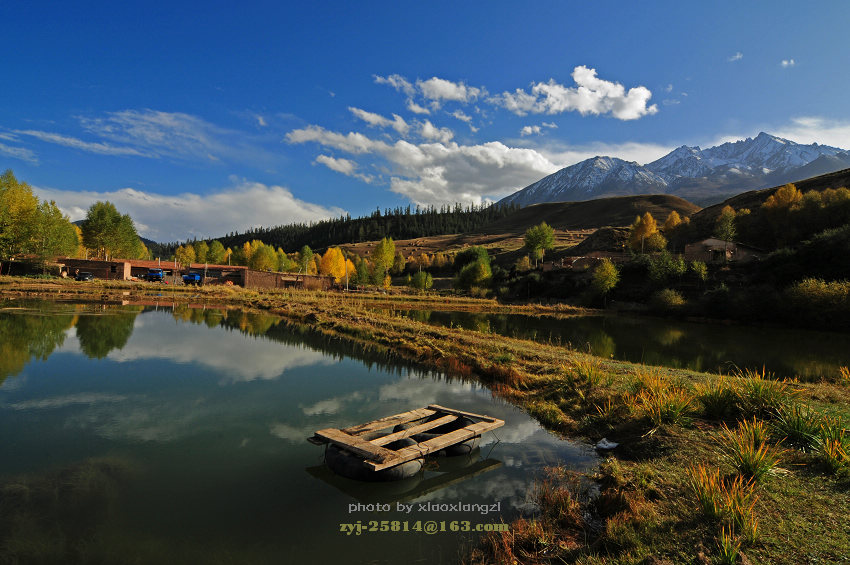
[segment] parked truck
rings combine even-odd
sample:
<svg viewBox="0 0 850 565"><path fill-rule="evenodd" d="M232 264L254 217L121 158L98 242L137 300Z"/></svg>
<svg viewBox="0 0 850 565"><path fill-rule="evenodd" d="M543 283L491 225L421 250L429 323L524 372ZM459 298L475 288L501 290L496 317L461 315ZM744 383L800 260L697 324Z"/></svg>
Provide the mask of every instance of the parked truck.
<svg viewBox="0 0 850 565"><path fill-rule="evenodd" d="M159 268L148 269L148 272L140 277L144 280L151 282L163 282L164 278L163 269Z"/></svg>
<svg viewBox="0 0 850 565"><path fill-rule="evenodd" d="M203 280L203 276L199 273L195 272L191 272L182 276L184 285L201 285Z"/></svg>

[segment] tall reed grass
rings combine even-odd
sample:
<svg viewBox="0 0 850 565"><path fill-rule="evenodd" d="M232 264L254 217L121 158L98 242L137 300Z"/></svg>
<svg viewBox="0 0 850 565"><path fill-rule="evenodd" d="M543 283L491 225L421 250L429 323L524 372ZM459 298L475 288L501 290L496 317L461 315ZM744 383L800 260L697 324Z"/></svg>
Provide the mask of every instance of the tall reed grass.
<svg viewBox="0 0 850 565"><path fill-rule="evenodd" d="M746 420L740 422L736 430L729 429L726 425L722 423L719 444L722 452L738 473L745 477L749 477L758 482L774 469L778 463L781 454L767 444L768 431L764 423L754 418L750 421Z"/></svg>

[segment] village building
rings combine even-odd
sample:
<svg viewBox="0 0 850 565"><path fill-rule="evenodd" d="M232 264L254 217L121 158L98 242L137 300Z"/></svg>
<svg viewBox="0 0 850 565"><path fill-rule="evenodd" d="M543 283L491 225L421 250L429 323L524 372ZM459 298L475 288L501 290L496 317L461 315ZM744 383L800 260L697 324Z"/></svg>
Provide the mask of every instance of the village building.
<svg viewBox="0 0 850 565"><path fill-rule="evenodd" d="M306 288L320 290L326 290L333 286L333 277L292 273L257 271L244 266L194 263L187 268L183 268L173 262L154 260L110 260L78 259L65 257L56 259L60 272L66 276L74 278L78 272L91 272L95 279L110 280L140 280L151 269L163 269L163 282L167 284L182 284L182 275L191 272L202 274L203 284L208 285L214 284L235 285L247 288L267 289L272 288Z"/></svg>
<svg viewBox="0 0 850 565"><path fill-rule="evenodd" d="M759 259L765 254L762 250L736 242L723 240L715 238L706 238L706 239L686 245L684 255L686 260L693 261L702 261L708 263L741 262L746 262Z"/></svg>

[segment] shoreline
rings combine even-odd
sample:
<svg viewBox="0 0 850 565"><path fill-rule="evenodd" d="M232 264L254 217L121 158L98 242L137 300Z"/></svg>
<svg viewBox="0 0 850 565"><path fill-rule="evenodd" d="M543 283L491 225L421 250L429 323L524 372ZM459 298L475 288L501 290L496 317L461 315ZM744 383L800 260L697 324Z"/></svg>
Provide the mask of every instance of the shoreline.
<svg viewBox="0 0 850 565"><path fill-rule="evenodd" d="M723 425L734 428L738 416L711 417L700 399L700 391L722 382L741 391L758 380L753 374L728 377L599 358L564 347L455 328L441 328L395 316L374 306L402 309L402 304L446 310L543 315L580 315L595 311L539 305L505 306L494 301L443 296L294 291L252 291L229 287L196 288L152 288L135 283L83 283L0 278L0 298L129 303L155 297L179 303L200 302L269 312L300 329L391 355L455 377L477 380L499 397L525 410L545 427L561 435L595 443L604 437L621 445L602 455L602 465L594 477L602 492L593 504L582 498L573 475L555 467L536 493L542 514L536 519L514 521L511 532L487 535L466 557L467 563L533 563L583 560L587 563L682 562L694 562L695 554L718 556L720 536L717 519L702 517L689 482L691 465L705 464L728 476L733 469L722 455ZM749 517L760 525L758 537L740 542L740 551L756 562L794 563L812 554L828 561L850 553L850 540L840 534L850 528L850 484L845 471L829 474L815 450L805 452L770 442L779 455L778 471L753 488L757 496ZM780 403L806 405L816 412L850 419L850 382L783 383ZM655 417L650 403L665 390L678 390L687 401L680 417ZM770 412L758 416L773 425ZM653 391L653 379L662 384Z"/></svg>

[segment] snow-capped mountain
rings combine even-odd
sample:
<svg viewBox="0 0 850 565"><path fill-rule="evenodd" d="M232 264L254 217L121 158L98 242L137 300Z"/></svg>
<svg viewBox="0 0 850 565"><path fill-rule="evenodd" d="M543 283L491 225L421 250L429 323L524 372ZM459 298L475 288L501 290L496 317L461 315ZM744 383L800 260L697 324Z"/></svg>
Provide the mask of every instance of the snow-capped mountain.
<svg viewBox="0 0 850 565"><path fill-rule="evenodd" d="M616 158L598 156L565 168L542 179L520 191L502 200L501 203L513 203L523 206L541 202L572 201L588 200L604 196L661 193L667 192L668 184L665 179L635 162L629 162Z"/></svg>
<svg viewBox="0 0 850 565"><path fill-rule="evenodd" d="M818 144L804 145L761 132L757 137L704 149L697 147L681 146L662 158L645 165L609 157L595 157L558 171L501 200L503 204L513 203L523 206L541 202L572 201L631 194L663 193L676 194L694 201L707 201L745 191L799 180L850 166L850 152L837 148Z"/></svg>

